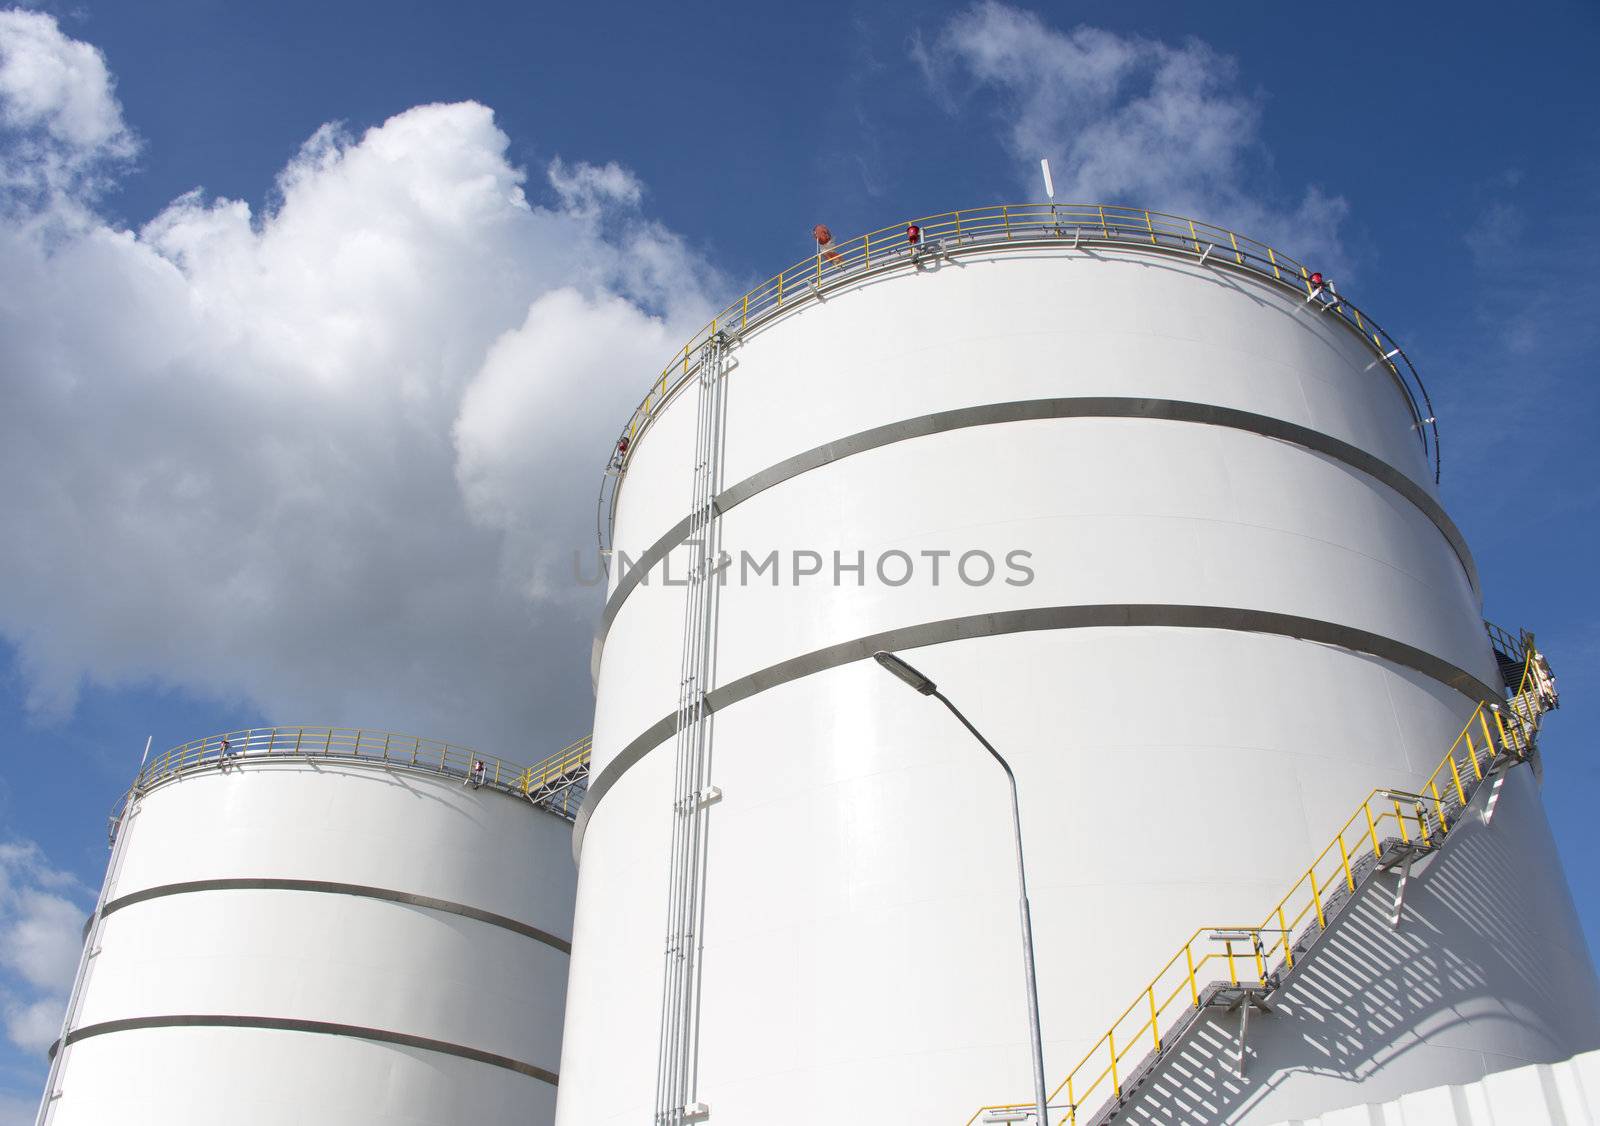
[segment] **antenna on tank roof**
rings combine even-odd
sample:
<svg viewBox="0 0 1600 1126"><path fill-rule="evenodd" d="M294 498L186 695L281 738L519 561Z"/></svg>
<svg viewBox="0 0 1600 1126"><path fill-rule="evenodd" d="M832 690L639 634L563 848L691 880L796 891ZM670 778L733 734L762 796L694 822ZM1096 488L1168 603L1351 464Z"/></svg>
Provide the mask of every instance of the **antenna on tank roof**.
<svg viewBox="0 0 1600 1126"><path fill-rule="evenodd" d="M1055 195L1050 166L1048 158L1041 158L1040 165L1046 192L1050 202L1052 224L1058 237L1061 233L1055 203ZM1076 250L1076 238L1073 245Z"/></svg>
<svg viewBox="0 0 1600 1126"><path fill-rule="evenodd" d="M141 759L141 768L146 764L153 741L153 735L149 735Z"/></svg>

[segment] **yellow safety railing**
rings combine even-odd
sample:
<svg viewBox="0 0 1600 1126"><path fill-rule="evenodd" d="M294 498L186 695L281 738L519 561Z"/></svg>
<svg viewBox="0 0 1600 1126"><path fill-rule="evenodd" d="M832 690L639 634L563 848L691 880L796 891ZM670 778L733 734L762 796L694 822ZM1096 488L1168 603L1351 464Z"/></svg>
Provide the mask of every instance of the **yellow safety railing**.
<svg viewBox="0 0 1600 1126"><path fill-rule="evenodd" d="M543 788L563 782L581 769L586 769L590 763L592 752L592 735L588 735L528 768L516 784L524 794L531 794Z"/></svg>
<svg viewBox="0 0 1600 1126"><path fill-rule="evenodd" d="M737 338L834 285L874 271L903 267L924 256L987 247L1058 250L1063 246L1107 246L1175 254L1222 267L1245 271L1281 285L1316 303L1356 333L1391 373L1408 402L1424 452L1433 462L1436 482L1439 475L1438 433L1430 397L1405 352L1374 320L1340 293L1314 297L1310 267L1267 245L1226 228L1162 212L1116 205L1027 203L958 210L911 220L826 245L728 304L684 345L654 380L622 432L622 453L614 468L624 471L638 440L656 416L698 370L700 352L719 332ZM921 229L920 248L907 243L906 227L913 223ZM601 538L605 547L610 527L603 489Z"/></svg>
<svg viewBox="0 0 1600 1126"><path fill-rule="evenodd" d="M592 740L589 735L534 765L523 766L467 748L418 737L368 729L294 726L239 729L179 745L147 761L131 787L137 794L165 780L202 768L226 768L249 761L293 756L354 758L467 778L478 761L484 764L483 785L533 798L574 775L581 777L590 760Z"/></svg>
<svg viewBox="0 0 1600 1126"><path fill-rule="evenodd" d="M1066 1108L1057 1122L1077 1125L1082 1110L1122 1096L1131 1065L1137 1066L1149 1053L1162 1050L1163 1034L1200 1005L1212 983L1268 989L1305 954L1306 944L1294 940L1313 925L1320 933L1332 908L1354 893L1366 870L1390 842L1435 848L1453 828L1494 761L1503 754L1519 761L1528 754L1542 715L1534 668L1537 655L1531 648L1524 653L1523 673L1509 706L1479 704L1433 773L1415 793L1383 788L1371 791L1285 895L1258 924L1200 927L1186 940L1049 1095L1049 1104ZM1032 1101L982 1106L966 1122L970 1126L988 1112L1030 1109Z"/></svg>

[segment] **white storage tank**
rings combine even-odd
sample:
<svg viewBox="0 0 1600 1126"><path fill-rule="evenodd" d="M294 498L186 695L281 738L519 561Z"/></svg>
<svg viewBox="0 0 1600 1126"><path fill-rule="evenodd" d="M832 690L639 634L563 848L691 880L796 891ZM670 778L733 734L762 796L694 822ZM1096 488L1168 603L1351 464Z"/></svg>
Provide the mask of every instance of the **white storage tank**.
<svg viewBox="0 0 1600 1126"><path fill-rule="evenodd" d="M870 655L897 650L935 680L1015 766L1033 902L1047 1079L1054 1088L1197 927L1260 921L1374 787L1422 788L1475 709L1502 696L1471 553L1438 501L1433 414L1400 348L1349 300L1276 251L1204 224L1127 209L1019 207L962 212L924 222L918 247L898 227L837 245L729 307L657 380L614 459L603 525L612 574L597 660L594 780L575 830L580 872L558 1123L963 1123L978 1105L1028 1100L1032 1087L1005 779L944 710L886 676ZM1600 1044L1596 982L1528 768L1515 768L1485 862L1449 876L1473 894L1445 896L1447 849L1428 873L1399 957L1429 980L1403 996L1359 992L1332 1016L1361 1049L1319 1056L1312 1037L1276 1053L1214 1120L1270 1122L1569 1056ZM694 582L699 543L715 553L716 579Z"/></svg>
<svg viewBox="0 0 1600 1126"><path fill-rule="evenodd" d="M567 804L546 777L464 749L382 732L279 727L232 733L186 745L153 760L142 772L116 830L111 867L74 998L39 1120L52 1126L235 1124L239 1126L550 1122L553 1116L574 889Z"/></svg>

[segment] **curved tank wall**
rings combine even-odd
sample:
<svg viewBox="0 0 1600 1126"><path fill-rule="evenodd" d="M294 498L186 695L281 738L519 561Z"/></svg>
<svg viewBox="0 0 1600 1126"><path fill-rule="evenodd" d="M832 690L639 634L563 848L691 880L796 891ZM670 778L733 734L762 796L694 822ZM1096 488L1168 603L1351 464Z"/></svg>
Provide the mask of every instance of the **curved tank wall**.
<svg viewBox="0 0 1600 1126"><path fill-rule="evenodd" d="M1195 926L1260 915L1291 883L1355 804L1375 786L1416 787L1435 766L1476 702L1500 691L1471 557L1438 500L1405 397L1366 343L1285 287L1153 253L1103 249L1016 253L992 249L839 287L735 344L726 385L720 546L729 553L715 619L711 779L723 794L708 814L697 1095L722 1122L960 1122L980 1103L1026 1098L1030 1083L1004 780L952 718L867 660L874 649L899 650L938 682L1017 768L1033 900L1048 1080L1060 1078ZM696 424L693 390L670 403L635 444L616 504L612 579L597 660L594 778L578 827L580 877L558 1123L634 1123L652 1114L657 1069L679 663ZM1600 1045L1595 983L1547 832L1519 843L1515 877L1538 919L1510 966L1491 917L1448 918L1414 942L1481 968L1428 995L1431 1011L1511 1006L1518 1026L1467 1016L1436 1037L1419 1015L1405 1029L1412 1050L1381 1053L1361 1077L1372 1100ZM628 577L622 555L656 565ZM1532 791L1524 819L1543 827Z"/></svg>
<svg viewBox="0 0 1600 1126"><path fill-rule="evenodd" d="M119 1123L336 1124L550 1122L553 1117L574 890L568 822L517 797L437 774L358 761L251 758L224 770L212 763L164 781L140 796L120 828L120 852L47 1120L53 1126Z"/></svg>

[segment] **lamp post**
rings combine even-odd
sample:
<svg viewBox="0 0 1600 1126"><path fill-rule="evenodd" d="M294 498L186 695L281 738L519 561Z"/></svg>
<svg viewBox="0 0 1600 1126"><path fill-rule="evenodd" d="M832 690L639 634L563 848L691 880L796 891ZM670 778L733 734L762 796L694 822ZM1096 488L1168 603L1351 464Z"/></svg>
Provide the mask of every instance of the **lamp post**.
<svg viewBox="0 0 1600 1126"><path fill-rule="evenodd" d="M1048 1126L1044 1075L1042 1041L1030 910L1028 901L1016 780L1010 765L949 699L939 692L934 682L895 654L879 650L873 657L881 666L921 694L939 700L979 742L1005 773L1009 786L1019 894L1019 910L1022 936L1035 1092L1035 1110L1040 1126Z"/></svg>

